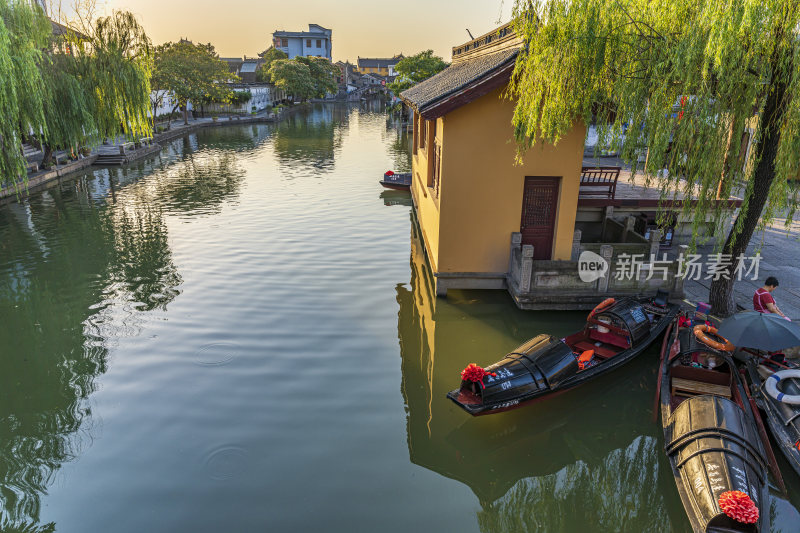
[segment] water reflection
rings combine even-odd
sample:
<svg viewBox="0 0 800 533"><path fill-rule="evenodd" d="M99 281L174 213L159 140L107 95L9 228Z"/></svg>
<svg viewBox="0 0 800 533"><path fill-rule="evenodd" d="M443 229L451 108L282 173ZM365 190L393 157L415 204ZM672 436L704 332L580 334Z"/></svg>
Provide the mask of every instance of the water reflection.
<svg viewBox="0 0 800 533"><path fill-rule="evenodd" d="M147 310L163 307L175 296L180 279L171 260L164 224L159 212L143 206L126 206L118 211L94 204L86 186L80 180L63 187L51 189L21 204L10 204L0 208L0 240L4 247L0 273L0 316L5 317L0 339L4 354L0 366L0 519L15 525L39 521L41 501L61 464L74 459L91 439L93 424L87 398L95 389L96 377L106 371L109 337L103 326L111 305Z"/></svg>
<svg viewBox="0 0 800 533"><path fill-rule="evenodd" d="M349 126L349 110L347 104L312 104L308 109L292 114L279 125L275 131L273 143L274 151L287 175L291 176L295 172L310 166L321 172L329 172L334 168L335 152L341 148L343 137ZM302 166L295 165L302 161Z"/></svg>
<svg viewBox="0 0 800 533"><path fill-rule="evenodd" d="M23 202L0 206L0 314L3 318L0 339L4 357L0 358L0 528L38 523L42 499L63 463L74 460L91 441L95 432L88 396L96 389L97 377L107 371L109 349L119 337L138 335L150 312L165 312L169 303L179 295L182 278L173 261L166 218L170 214L192 215L213 212L237 196L243 175L230 148L236 146L240 153L255 149L268 137L269 127L202 131L200 142L195 135L172 142L164 153L132 167L101 169L34 195Z"/></svg>
<svg viewBox="0 0 800 533"><path fill-rule="evenodd" d="M410 459L414 463L466 484L477 496L482 508L476 517L483 532L534 531L670 531L674 518L668 513L671 476L662 466L658 426L650 422L648 408L652 401L650 384L655 379L652 361L636 361L615 378L589 384L575 392L508 413L472 419L444 398L446 392L458 384L458 372L470 361L484 363L536 332L547 331L560 335L581 326L583 315L559 315L561 321L536 313L522 313L500 298L492 305L483 294L477 303L464 294L455 302L433 298L433 281L422 251L417 227L412 224L411 287L397 287L403 376L402 389L407 408L407 428ZM679 529L684 524L678 516Z"/></svg>

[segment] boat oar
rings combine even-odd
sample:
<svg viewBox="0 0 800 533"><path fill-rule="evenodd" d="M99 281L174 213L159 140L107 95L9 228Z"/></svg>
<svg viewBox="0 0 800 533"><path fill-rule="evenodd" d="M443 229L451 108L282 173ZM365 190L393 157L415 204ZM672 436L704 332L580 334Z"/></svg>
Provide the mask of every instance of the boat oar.
<svg viewBox="0 0 800 533"><path fill-rule="evenodd" d="M760 413L759 409L755 401L750 394L749 388L745 383L744 388L756 421L761 438L765 448L771 471L784 495L788 493L779 468L762 419Z"/></svg>
<svg viewBox="0 0 800 533"><path fill-rule="evenodd" d="M661 351L659 361L659 367L656 392L654 401L653 410L652 421L656 423L659 410L661 383L663 378L664 360L667 345L670 339L670 335L675 323L673 320L668 326L664 336L662 343Z"/></svg>

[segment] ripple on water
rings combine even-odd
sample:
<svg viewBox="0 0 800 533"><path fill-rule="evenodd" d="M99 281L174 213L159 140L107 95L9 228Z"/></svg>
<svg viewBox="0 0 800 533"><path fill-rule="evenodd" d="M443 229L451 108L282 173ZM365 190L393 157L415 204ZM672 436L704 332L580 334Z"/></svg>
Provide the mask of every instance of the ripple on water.
<svg viewBox="0 0 800 533"><path fill-rule="evenodd" d="M194 359L194 363L200 366L221 366L229 363L240 353L240 347L237 343L229 342L219 342L217 343L212 343L202 346L196 353Z"/></svg>
<svg viewBox="0 0 800 533"><path fill-rule="evenodd" d="M250 455L248 451L241 447L233 445L224 445L209 452L205 457L203 461L205 470L207 474L211 479L220 481L232 479L238 477L245 471L250 460Z"/></svg>

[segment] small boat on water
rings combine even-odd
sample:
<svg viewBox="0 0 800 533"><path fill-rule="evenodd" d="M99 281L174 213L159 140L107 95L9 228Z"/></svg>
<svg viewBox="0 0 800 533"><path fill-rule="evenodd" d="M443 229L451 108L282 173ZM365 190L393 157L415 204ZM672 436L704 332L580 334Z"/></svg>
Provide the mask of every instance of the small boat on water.
<svg viewBox="0 0 800 533"><path fill-rule="evenodd" d="M659 337L679 312L679 305L668 303L668 293L660 291L654 298L640 298L606 299L589 314L585 328L561 340L545 333L534 337L496 363L484 369L472 363L464 370L460 387L448 393L447 397L473 416L497 413L513 409L551 394L568 390L615 369L639 355Z"/></svg>
<svg viewBox="0 0 800 533"><path fill-rule="evenodd" d="M392 171L387 171L380 180L380 184L389 189L402 190L408 190L410 187L412 179L412 173L395 173Z"/></svg>
<svg viewBox="0 0 800 533"><path fill-rule="evenodd" d="M682 502L694 532L711 533L756 533L769 531L770 500L768 483L769 445L759 427L760 421L729 352L704 344L705 339L715 346L731 348L723 338L714 339L715 329L709 326L683 327L683 318L662 348L658 392L666 452Z"/></svg>
<svg viewBox="0 0 800 533"><path fill-rule="evenodd" d="M787 361L781 363L769 360L760 360L756 357L750 357L746 364L748 376L756 403L766 415L766 423L783 454L796 472L800 475L800 365Z"/></svg>

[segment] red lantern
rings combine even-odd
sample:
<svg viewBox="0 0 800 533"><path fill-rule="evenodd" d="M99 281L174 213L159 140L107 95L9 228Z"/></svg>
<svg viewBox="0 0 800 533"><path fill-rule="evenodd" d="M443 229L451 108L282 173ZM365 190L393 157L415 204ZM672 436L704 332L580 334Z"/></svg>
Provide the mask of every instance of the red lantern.
<svg viewBox="0 0 800 533"><path fill-rule="evenodd" d="M718 499L721 510L728 516L739 522L749 524L756 523L759 517L759 511L756 505L748 495L740 491L728 491L721 494Z"/></svg>

